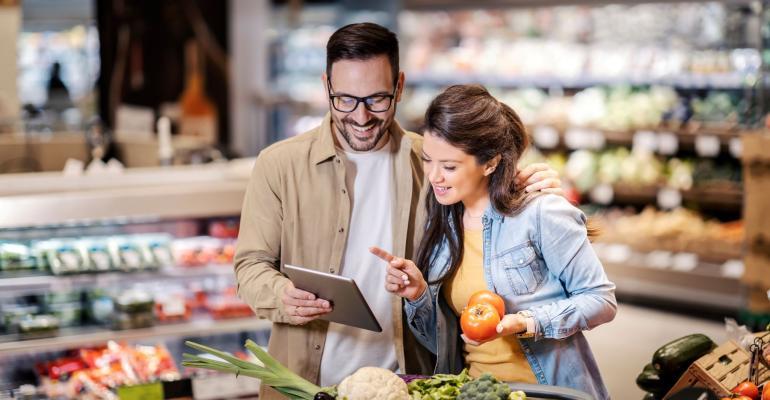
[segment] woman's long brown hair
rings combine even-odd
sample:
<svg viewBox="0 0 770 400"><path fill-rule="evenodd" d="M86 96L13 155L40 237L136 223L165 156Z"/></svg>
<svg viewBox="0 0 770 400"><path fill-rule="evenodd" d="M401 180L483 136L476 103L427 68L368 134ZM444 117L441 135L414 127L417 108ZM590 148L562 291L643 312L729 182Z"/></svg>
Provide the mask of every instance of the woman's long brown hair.
<svg viewBox="0 0 770 400"><path fill-rule="evenodd" d="M493 97L482 85L456 85L448 88L434 99L426 111L424 133L437 137L473 156L481 166L500 154L501 158L489 180L489 193L491 205L501 214L514 215L520 210L525 200L525 192L515 185L517 162L529 145L529 140L524 125L513 109ZM462 202L446 206L438 203L432 191L428 191L425 200L427 215L425 232L418 249L416 261L424 276L428 278L428 269L436 260L436 250L445 240L449 248L449 270L433 283L439 282L453 275L463 259L464 229L462 219L464 208Z"/></svg>

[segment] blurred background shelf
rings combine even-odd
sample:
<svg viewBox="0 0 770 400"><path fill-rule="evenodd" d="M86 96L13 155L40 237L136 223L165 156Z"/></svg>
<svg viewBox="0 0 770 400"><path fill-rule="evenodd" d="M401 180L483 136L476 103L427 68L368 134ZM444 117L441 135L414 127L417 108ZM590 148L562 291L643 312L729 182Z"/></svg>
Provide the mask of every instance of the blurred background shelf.
<svg viewBox="0 0 770 400"><path fill-rule="evenodd" d="M747 78L744 74L732 73L696 75L692 74L658 78L646 77L621 76L612 78L602 77L592 77L564 78L545 76L523 76L501 77L485 75L464 74L460 73L449 76L443 76L439 74L428 74L418 73L408 75L406 82L408 86L421 86L444 87L459 84L481 84L485 86L506 89L535 87L540 88L569 88L573 89L600 86L629 85L634 86L667 86L686 89L708 90L712 89L725 90L738 90L751 87L757 84L757 79Z"/></svg>
<svg viewBox="0 0 770 400"><path fill-rule="evenodd" d="M33 274L26 272L7 272L0 273L0 297L11 297L23 294L78 290L93 288L113 288L123 285L129 285L162 281L168 281L178 283L185 283L210 278L224 278L234 282L234 273L231 266L223 265L211 265L202 267L173 267L137 272L110 272L55 276L46 274Z"/></svg>
<svg viewBox="0 0 770 400"><path fill-rule="evenodd" d="M608 277L617 285L616 294L619 300L656 306L665 309L686 311L703 317L720 318L726 315L735 315L744 305L743 297L745 290L738 277L726 276L722 273L723 265L719 264L699 262L693 270L678 270L670 268L658 268L650 266L641 260L631 260L621 263L604 261L603 264Z"/></svg>
<svg viewBox="0 0 770 400"><path fill-rule="evenodd" d="M132 341L140 339L156 339L180 336L185 337L213 335L217 334L242 331L270 330L271 322L266 319L248 318L217 320L210 319L196 320L184 323L158 325L148 328L117 331L100 328L62 328L55 337L28 339L16 334L0 336L0 357L36 352L63 350L83 346L101 345L110 340L117 341Z"/></svg>

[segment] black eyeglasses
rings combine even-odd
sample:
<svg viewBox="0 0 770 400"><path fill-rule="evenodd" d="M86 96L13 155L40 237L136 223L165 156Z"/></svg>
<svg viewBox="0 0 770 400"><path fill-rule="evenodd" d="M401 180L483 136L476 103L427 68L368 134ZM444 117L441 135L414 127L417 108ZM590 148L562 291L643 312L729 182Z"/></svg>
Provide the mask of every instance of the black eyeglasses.
<svg viewBox="0 0 770 400"><path fill-rule="evenodd" d="M384 112L389 110L393 102L397 88L397 83L392 94L379 94L363 97L359 97L348 95L336 95L331 93L331 82L328 80L329 96L331 103L335 110L342 112L349 113L354 111L358 107L359 103L363 103L366 109L371 112Z"/></svg>

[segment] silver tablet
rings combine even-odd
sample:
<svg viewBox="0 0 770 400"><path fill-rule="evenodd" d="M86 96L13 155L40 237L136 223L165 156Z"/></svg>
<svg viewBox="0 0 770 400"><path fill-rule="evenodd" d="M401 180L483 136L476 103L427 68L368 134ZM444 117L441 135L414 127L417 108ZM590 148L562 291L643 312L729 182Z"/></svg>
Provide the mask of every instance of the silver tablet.
<svg viewBox="0 0 770 400"><path fill-rule="evenodd" d="M296 288L315 294L319 298L330 301L333 311L318 318L325 320L381 333L381 327L355 282L352 278L322 272L291 265L285 263L283 271L291 280Z"/></svg>

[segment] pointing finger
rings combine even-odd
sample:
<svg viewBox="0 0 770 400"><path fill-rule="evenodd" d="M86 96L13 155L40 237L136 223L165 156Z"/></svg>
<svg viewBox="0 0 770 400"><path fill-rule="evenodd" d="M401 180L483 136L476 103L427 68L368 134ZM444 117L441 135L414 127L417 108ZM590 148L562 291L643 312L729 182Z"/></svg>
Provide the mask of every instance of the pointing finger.
<svg viewBox="0 0 770 400"><path fill-rule="evenodd" d="M389 262L393 260L395 258L393 255L386 251L378 247L374 246L373 246L368 249L371 253L385 261Z"/></svg>

